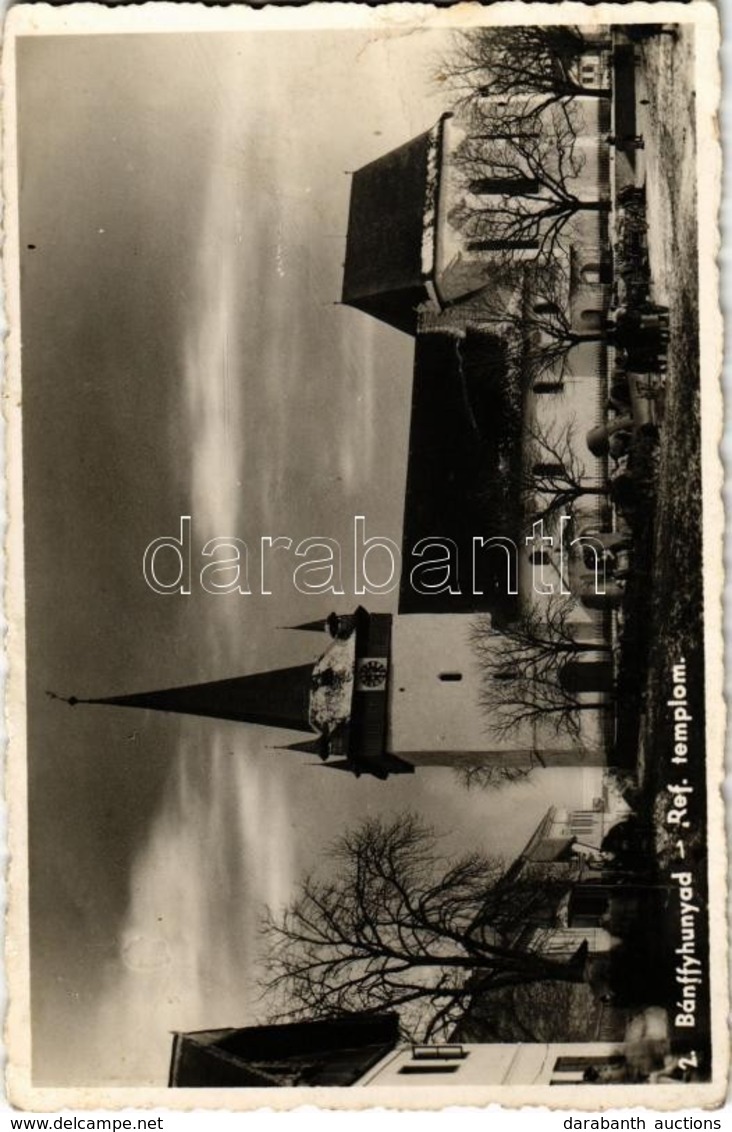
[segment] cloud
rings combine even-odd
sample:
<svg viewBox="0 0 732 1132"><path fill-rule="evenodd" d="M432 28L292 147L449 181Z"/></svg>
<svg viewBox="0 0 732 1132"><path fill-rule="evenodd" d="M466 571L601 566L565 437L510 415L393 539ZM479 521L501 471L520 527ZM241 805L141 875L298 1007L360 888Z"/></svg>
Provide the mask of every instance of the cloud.
<svg viewBox="0 0 732 1132"><path fill-rule="evenodd" d="M198 248L195 258L196 276L191 291L191 310L187 313L182 342L182 390L188 417L188 433L178 448L188 453L191 483L190 496L196 522L209 536L234 534L242 475L242 455L237 428L243 413L243 383L240 379L238 330L242 301L237 260L243 253L231 221L236 214L236 183L213 158L209 165L209 177L198 225Z"/></svg>
<svg viewBox="0 0 732 1132"><path fill-rule="evenodd" d="M252 1024L259 1012L255 967L260 913L264 904L279 908L292 896L296 866L288 813L277 770L262 752L251 751L235 727L220 727L210 749L204 749L193 736L182 740L161 807L131 873L129 906L92 1029L98 1036L95 1055L85 1066L85 1082L140 1084L164 1084L168 1067L172 1031Z"/></svg>

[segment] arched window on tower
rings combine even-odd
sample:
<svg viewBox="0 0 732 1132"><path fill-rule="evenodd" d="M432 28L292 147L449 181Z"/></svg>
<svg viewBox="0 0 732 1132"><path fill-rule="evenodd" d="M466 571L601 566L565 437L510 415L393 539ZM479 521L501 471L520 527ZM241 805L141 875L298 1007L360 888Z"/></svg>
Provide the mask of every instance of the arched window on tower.
<svg viewBox="0 0 732 1132"><path fill-rule="evenodd" d="M462 673L454 671L447 671L439 673L439 679L444 682L458 682L462 680Z"/></svg>

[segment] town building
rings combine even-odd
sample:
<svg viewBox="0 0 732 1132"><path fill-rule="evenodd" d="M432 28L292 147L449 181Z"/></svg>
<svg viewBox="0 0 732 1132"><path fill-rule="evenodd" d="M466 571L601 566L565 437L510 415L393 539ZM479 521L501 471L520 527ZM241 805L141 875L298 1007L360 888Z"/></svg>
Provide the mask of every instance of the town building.
<svg viewBox="0 0 732 1132"><path fill-rule="evenodd" d="M626 1063L624 1042L589 1042L585 1043L545 1043L507 1044L499 1043L439 1045L415 1045L397 1048L369 1071L356 1084L363 1087L450 1085L473 1087L496 1085L575 1085L594 1078L602 1072L622 1074Z"/></svg>
<svg viewBox="0 0 732 1132"><path fill-rule="evenodd" d="M510 1084L567 1086L602 1078L619 1081L630 1079L629 1055L638 1057L638 1042L631 1051L624 1042L485 1044L466 1043L406 1044L399 1039L398 1018L394 1013L241 1028L227 1028L174 1035L169 1081L169 1087L184 1088L362 1087L375 1088L454 1085L480 1087Z"/></svg>
<svg viewBox="0 0 732 1132"><path fill-rule="evenodd" d="M611 928L626 908L633 906L648 893L648 882L638 868L640 853L639 839L632 810L617 792L610 790L607 781L590 809L570 811L550 806L524 848L508 868L504 881L510 883L533 876L563 882L553 888L551 901L543 900L539 888L535 905L516 927L512 943L523 948L536 949L553 958L568 958L576 954L578 948L585 943L589 957L609 952L619 941Z"/></svg>

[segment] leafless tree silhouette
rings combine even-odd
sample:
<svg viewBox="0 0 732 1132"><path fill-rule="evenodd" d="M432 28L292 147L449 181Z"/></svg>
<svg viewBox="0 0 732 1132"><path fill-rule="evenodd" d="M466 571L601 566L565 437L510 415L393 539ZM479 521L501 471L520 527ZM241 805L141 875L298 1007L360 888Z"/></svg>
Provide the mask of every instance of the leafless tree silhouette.
<svg viewBox="0 0 732 1132"><path fill-rule="evenodd" d="M581 108L563 102L553 103L527 127L520 106L513 104L504 110L489 104L484 111L472 111L466 135L455 149L454 160L465 196L452 209L449 220L462 231L471 250L490 252L495 260L524 261L529 254L545 262L567 252L565 237L571 221L580 214L609 212L610 202L601 194L585 196L582 174L587 157L576 141L585 128Z"/></svg>
<svg viewBox="0 0 732 1132"><path fill-rule="evenodd" d="M468 789L483 789L496 790L526 780L531 774L532 767L506 766L499 766L488 763L467 765L456 768L455 774L461 784Z"/></svg>
<svg viewBox="0 0 732 1132"><path fill-rule="evenodd" d="M490 285L473 295L470 301L470 315L475 322L491 326L502 335L506 348L506 358L524 389L539 382L548 382L560 387L566 378L572 375L572 352L584 343L606 341L611 336L606 326L579 331L572 325L569 309L569 274L566 260L562 257L537 267L532 264L505 263L497 266Z"/></svg>
<svg viewBox="0 0 732 1132"><path fill-rule="evenodd" d="M582 55L598 48L598 41L580 27L567 25L562 27L540 27L534 26L495 28L467 31L458 35L452 52L442 60L437 77L440 81L449 83L461 103L473 103L489 96L496 100L531 97L531 113L539 114L549 106L578 96L609 97L610 90L583 83L579 63Z"/></svg>
<svg viewBox="0 0 732 1132"><path fill-rule="evenodd" d="M276 1020L332 1016L356 1011L370 1013L398 1009L405 1034L420 1041L447 1037L468 1006L475 991L474 975L480 974L480 995L537 981L580 982L584 979L586 945L570 960L553 959L541 953L541 939L534 934L531 945L516 945L517 929L539 904L548 909L542 921L546 923L566 889L566 880L519 877L507 884L503 863L477 853L452 861L441 854L435 832L409 813L389 822L370 818L340 838L332 851L333 879L306 878L299 896L281 917L269 912L264 927L268 971L264 992L277 1001Z"/></svg>
<svg viewBox="0 0 732 1132"><path fill-rule="evenodd" d="M584 464L577 454L576 422L573 417L563 425L552 428L534 423L528 427L522 475L522 491L527 516L533 521L541 520L551 524L561 515L567 514L578 499L585 496L607 497L609 489L606 482L590 482Z"/></svg>
<svg viewBox="0 0 732 1132"><path fill-rule="evenodd" d="M540 603L525 606L515 621L503 627L499 633L492 627L490 617L478 616L473 623L471 637L482 671L481 705L490 720L491 731L503 739L526 725L550 726L557 734L562 730L579 742L581 713L604 706L601 700L586 702L574 688L570 673L584 653L610 651L608 644L579 641L572 615L576 603L573 598L554 593L547 595Z"/></svg>

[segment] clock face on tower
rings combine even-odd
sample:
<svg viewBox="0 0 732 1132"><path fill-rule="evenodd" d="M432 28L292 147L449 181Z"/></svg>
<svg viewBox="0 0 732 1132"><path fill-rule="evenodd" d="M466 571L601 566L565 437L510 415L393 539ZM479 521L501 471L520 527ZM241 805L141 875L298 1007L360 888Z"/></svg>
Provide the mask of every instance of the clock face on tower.
<svg viewBox="0 0 732 1132"><path fill-rule="evenodd" d="M386 658L362 658L358 661L357 676L357 689L367 691L381 690L385 687L388 669Z"/></svg>

